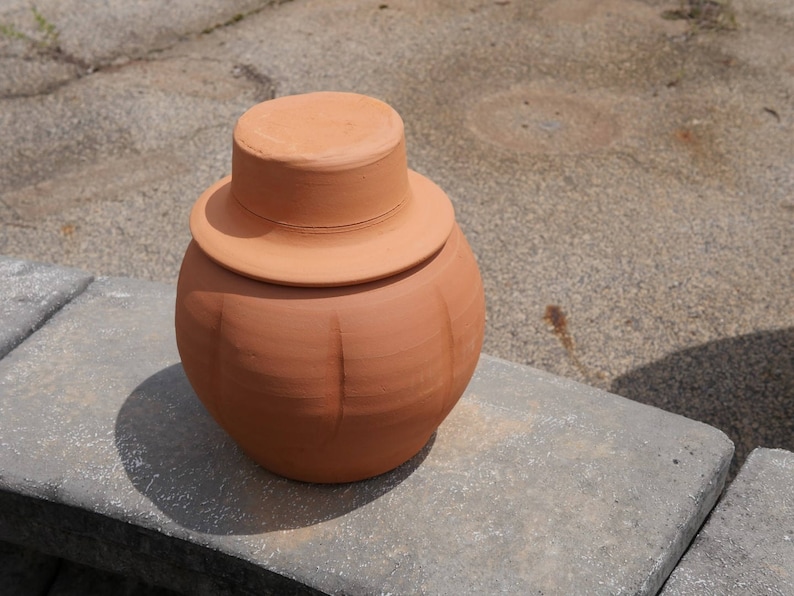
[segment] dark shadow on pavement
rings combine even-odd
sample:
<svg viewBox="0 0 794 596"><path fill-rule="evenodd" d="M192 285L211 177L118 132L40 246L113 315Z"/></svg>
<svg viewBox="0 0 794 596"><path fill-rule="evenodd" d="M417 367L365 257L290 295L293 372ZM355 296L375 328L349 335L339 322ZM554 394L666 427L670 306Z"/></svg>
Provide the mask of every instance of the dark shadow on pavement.
<svg viewBox="0 0 794 596"><path fill-rule="evenodd" d="M781 448L794 451L794 328L773 331L767 331L716 341L674 353L654 363L637 369L615 379L610 391L625 397L707 423L722 430L734 441L736 448L728 479L733 479L749 453L756 447Z"/></svg>
<svg viewBox="0 0 794 596"><path fill-rule="evenodd" d="M193 392L180 363L162 370L148 378L125 401L116 420L115 433L116 447L127 474L134 486L171 520L193 531L221 535L254 534L309 526L344 515L384 495L399 485L420 465L432 447L435 435L415 457L396 469L372 479L349 484L323 485L292 481L268 472L249 459L209 415Z"/></svg>

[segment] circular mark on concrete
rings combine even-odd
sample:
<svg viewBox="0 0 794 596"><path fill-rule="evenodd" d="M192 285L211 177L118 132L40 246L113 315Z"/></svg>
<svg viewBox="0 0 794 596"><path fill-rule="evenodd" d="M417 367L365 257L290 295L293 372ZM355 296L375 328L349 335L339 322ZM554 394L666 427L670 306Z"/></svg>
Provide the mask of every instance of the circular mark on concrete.
<svg viewBox="0 0 794 596"><path fill-rule="evenodd" d="M519 88L489 96L480 101L467 115L467 126L485 141L522 152L555 154L564 153L582 153L597 150L610 144L620 134L616 118L596 101L579 94L532 89Z"/></svg>

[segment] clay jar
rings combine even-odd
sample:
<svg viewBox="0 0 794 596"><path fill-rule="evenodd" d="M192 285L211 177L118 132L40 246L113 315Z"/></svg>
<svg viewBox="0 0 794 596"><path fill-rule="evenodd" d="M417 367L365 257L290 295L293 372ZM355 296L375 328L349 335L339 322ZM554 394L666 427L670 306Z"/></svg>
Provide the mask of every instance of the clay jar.
<svg viewBox="0 0 794 596"><path fill-rule="evenodd" d="M178 282L175 323L178 348L187 377L207 410L253 459L268 470L290 478L314 482L347 482L371 477L397 467L420 451L463 393L478 361L484 330L484 289L472 252L456 223L450 199L434 183L407 168L403 122L391 107L373 98L350 93L316 93L279 98L255 106L241 117L234 131L232 173L202 193L189 218L193 239L185 255Z"/></svg>

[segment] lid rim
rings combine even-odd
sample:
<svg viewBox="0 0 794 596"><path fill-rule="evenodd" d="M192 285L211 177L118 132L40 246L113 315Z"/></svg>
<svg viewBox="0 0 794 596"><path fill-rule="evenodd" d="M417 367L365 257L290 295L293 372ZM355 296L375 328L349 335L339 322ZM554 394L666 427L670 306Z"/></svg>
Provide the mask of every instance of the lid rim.
<svg viewBox="0 0 794 596"><path fill-rule="evenodd" d="M354 225L322 230L286 225L266 219L247 210L231 193L231 175L221 179L204 192L193 207L190 218L191 233L202 252L222 267L244 276L279 285L311 287L324 287L354 285L392 276L414 267L433 256L446 243L455 225L454 208L444 191L424 176L408 169L410 191L399 209L389 217L366 226Z"/></svg>

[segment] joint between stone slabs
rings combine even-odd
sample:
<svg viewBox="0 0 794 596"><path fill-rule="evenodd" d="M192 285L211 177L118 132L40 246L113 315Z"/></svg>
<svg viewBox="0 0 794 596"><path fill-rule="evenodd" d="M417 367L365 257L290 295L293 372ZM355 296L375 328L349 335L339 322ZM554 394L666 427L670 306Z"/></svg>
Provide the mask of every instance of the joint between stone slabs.
<svg viewBox="0 0 794 596"><path fill-rule="evenodd" d="M58 302L49 307L42 318L36 321L16 337L12 339L10 343L5 346L0 346L0 359L5 357L14 350L26 340L44 326L58 313L67 305L87 290L88 288L95 280L94 276L89 276L86 280L77 287L75 291L65 296L63 300Z"/></svg>
<svg viewBox="0 0 794 596"><path fill-rule="evenodd" d="M4 358L44 326L62 309L86 291L95 280L94 276L81 270L34 262L9 258L0 256L0 279L6 287L0 286L0 359ZM7 307L2 309L4 301Z"/></svg>

